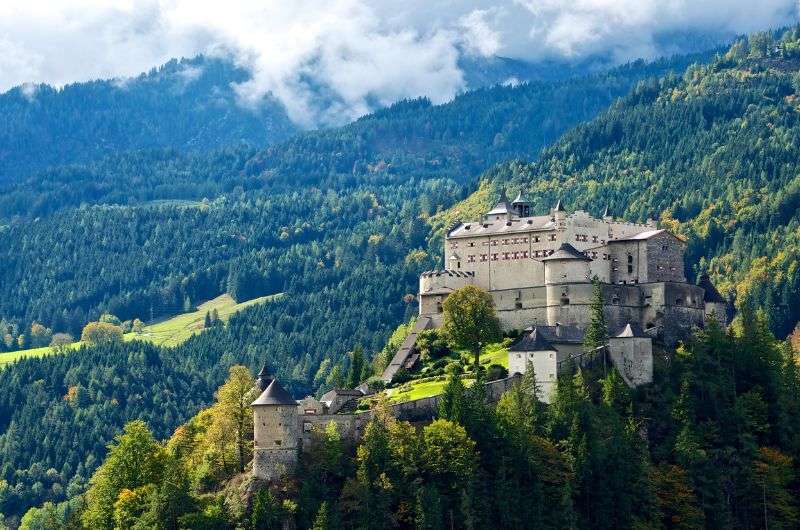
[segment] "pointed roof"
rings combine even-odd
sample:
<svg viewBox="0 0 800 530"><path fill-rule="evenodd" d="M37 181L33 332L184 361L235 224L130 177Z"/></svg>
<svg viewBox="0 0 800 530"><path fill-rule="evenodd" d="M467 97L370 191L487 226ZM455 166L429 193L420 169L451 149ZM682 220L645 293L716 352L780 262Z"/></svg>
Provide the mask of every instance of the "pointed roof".
<svg viewBox="0 0 800 530"><path fill-rule="evenodd" d="M564 212L565 210L560 199L559 199L556 204L553 210L553 211Z"/></svg>
<svg viewBox="0 0 800 530"><path fill-rule="evenodd" d="M602 216L604 218L611 217L610 211L609 210L609 206L607 205Z"/></svg>
<svg viewBox="0 0 800 530"><path fill-rule="evenodd" d="M529 333L525 335L516 343L509 348L509 351L519 352L546 351L555 350L555 347L542 335L544 335L538 328L534 327Z"/></svg>
<svg viewBox="0 0 800 530"><path fill-rule="evenodd" d="M526 195L524 195L522 191L520 191L514 201L512 201L512 205L521 204L529 204L530 202Z"/></svg>
<svg viewBox="0 0 800 530"><path fill-rule="evenodd" d="M275 378L255 401L250 406L277 405L295 405L298 403L292 397L287 390L285 390Z"/></svg>
<svg viewBox="0 0 800 530"><path fill-rule="evenodd" d="M560 247L552 254L542 259L541 261L568 260L575 260L592 261L585 254L577 250L570 243L562 243Z"/></svg>
<svg viewBox="0 0 800 530"><path fill-rule="evenodd" d="M266 363L264 363L259 373L257 374L259 378L263 378L268 377L268 372Z"/></svg>
<svg viewBox="0 0 800 530"><path fill-rule="evenodd" d="M496 205L486 215L492 215L507 214L511 210L505 190L501 190L501 194Z"/></svg>
<svg viewBox="0 0 800 530"><path fill-rule="evenodd" d="M649 336L643 332L641 328L638 324L634 322L630 322L624 327L620 333L615 336L618 338L649 338Z"/></svg>
<svg viewBox="0 0 800 530"><path fill-rule="evenodd" d="M715 303L727 303L727 302L718 291L711 281L708 273L703 273L700 278L699 286L704 289L704 302Z"/></svg>

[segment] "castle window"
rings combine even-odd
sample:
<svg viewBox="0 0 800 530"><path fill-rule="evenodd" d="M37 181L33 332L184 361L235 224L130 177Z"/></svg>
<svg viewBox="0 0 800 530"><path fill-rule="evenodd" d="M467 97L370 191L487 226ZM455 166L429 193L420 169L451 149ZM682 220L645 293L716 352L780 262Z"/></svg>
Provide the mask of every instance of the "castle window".
<svg viewBox="0 0 800 530"><path fill-rule="evenodd" d="M282 442L280 441L282 440L275 440L275 445L280 446Z"/></svg>
<svg viewBox="0 0 800 530"><path fill-rule="evenodd" d="M645 298L645 306L648 307L651 305L652 297L651 295L646 295Z"/></svg>
<svg viewBox="0 0 800 530"><path fill-rule="evenodd" d="M459 260L457 263L457 268L460 269L461 267L461 263Z"/></svg>
<svg viewBox="0 0 800 530"><path fill-rule="evenodd" d="M628 265L627 267L628 271L629 274L633 273L633 267L632 265Z"/></svg>
<svg viewBox="0 0 800 530"><path fill-rule="evenodd" d="M497 261L498 259L498 255L497 253L493 253L491 256L491 260L493 261Z"/></svg>
<svg viewBox="0 0 800 530"><path fill-rule="evenodd" d="M528 238L526 237L525 236L522 240L523 243L528 243Z"/></svg>
<svg viewBox="0 0 800 530"><path fill-rule="evenodd" d="M522 253L522 257L524 258L528 258L529 257L528 255L528 251L523 251Z"/></svg>
<svg viewBox="0 0 800 530"><path fill-rule="evenodd" d="M503 255L503 260L507 260L510 259L510 253L508 252L504 252Z"/></svg>
<svg viewBox="0 0 800 530"><path fill-rule="evenodd" d="M633 256L629 254L628 254L627 258L627 262L630 264L633 263Z"/></svg>
<svg viewBox="0 0 800 530"><path fill-rule="evenodd" d="M662 245L662 246L661 250L663 251L667 251L668 249L668 245Z"/></svg>
<svg viewBox="0 0 800 530"><path fill-rule="evenodd" d="M509 243L509 239L503 239L502 242L503 245L508 245Z"/></svg>
<svg viewBox="0 0 800 530"><path fill-rule="evenodd" d="M475 261L475 255L468 255L468 263L474 263Z"/></svg>
<svg viewBox="0 0 800 530"><path fill-rule="evenodd" d="M518 301L516 302L515 303L515 308L518 309L522 309L522 302Z"/></svg>
<svg viewBox="0 0 800 530"><path fill-rule="evenodd" d="M486 262L487 260L487 254L481 254L480 257L480 261L482 262Z"/></svg>
<svg viewBox="0 0 800 530"><path fill-rule="evenodd" d="M552 241L556 241L556 234L552 234L549 236L549 240Z"/></svg>
<svg viewBox="0 0 800 530"><path fill-rule="evenodd" d="M569 298L561 298L561 304L562 306L566 306L569 305L570 301Z"/></svg>
<svg viewBox="0 0 800 530"><path fill-rule="evenodd" d="M615 295L612 298L612 304L617 305L618 305L620 300L619 301L619 296Z"/></svg>
<svg viewBox="0 0 800 530"><path fill-rule="evenodd" d="M648 322L646 325L646 329L649 329L647 330L654 328L655 326L653 322Z"/></svg>
<svg viewBox="0 0 800 530"><path fill-rule="evenodd" d="M677 299L676 300L675 305L680 306L684 305L683 304L683 299L679 298Z"/></svg>
<svg viewBox="0 0 800 530"><path fill-rule="evenodd" d="M535 236L533 241L537 243L541 241L540 240L539 236Z"/></svg>
<svg viewBox="0 0 800 530"><path fill-rule="evenodd" d="M470 247L474 247L475 243L474 245L474 242L469 242L468 246Z"/></svg>
<svg viewBox="0 0 800 530"><path fill-rule="evenodd" d="M492 240L490 244L492 245L490 246L497 246L498 242L497 240Z"/></svg>
<svg viewBox="0 0 800 530"><path fill-rule="evenodd" d="M439 301L437 301L436 306L437 313L442 313L442 303Z"/></svg>
<svg viewBox="0 0 800 530"><path fill-rule="evenodd" d="M592 237L592 241L593 243L597 243L598 241L598 236L594 235Z"/></svg>

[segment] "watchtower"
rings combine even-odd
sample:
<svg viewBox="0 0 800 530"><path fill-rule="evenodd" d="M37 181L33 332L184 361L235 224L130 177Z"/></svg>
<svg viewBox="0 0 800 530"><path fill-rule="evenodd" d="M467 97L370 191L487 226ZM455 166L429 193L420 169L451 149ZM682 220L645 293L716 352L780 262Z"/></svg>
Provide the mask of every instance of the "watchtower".
<svg viewBox="0 0 800 530"><path fill-rule="evenodd" d="M298 441L300 437L298 422L298 404L276 379L273 379L264 391L252 404L254 419L254 448L253 471L254 476L262 480L272 481L292 471L297 464L298 456Z"/></svg>

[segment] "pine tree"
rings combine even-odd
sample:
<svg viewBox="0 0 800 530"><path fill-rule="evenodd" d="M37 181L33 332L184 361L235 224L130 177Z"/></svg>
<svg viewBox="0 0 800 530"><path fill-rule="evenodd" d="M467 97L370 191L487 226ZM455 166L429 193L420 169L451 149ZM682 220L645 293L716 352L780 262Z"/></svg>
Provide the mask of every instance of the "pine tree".
<svg viewBox="0 0 800 530"><path fill-rule="evenodd" d="M205 314L204 323L204 329L208 329L211 328L212 324L211 316L208 310Z"/></svg>
<svg viewBox="0 0 800 530"><path fill-rule="evenodd" d="M608 343L608 331L603 308L603 302L601 286L599 281L596 277L593 279L592 298L589 309L590 313L590 321L585 333L583 344L584 351L588 353L594 351Z"/></svg>
<svg viewBox="0 0 800 530"><path fill-rule="evenodd" d="M358 344L351 353L351 362L347 377L347 387L352 389L359 385L361 375L365 365L363 348Z"/></svg>

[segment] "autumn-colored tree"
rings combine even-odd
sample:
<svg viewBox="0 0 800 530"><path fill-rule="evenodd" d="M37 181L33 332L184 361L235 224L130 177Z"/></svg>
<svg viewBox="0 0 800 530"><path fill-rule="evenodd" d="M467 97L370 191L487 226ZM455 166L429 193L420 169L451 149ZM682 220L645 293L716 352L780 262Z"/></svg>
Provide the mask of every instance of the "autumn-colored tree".
<svg viewBox="0 0 800 530"><path fill-rule="evenodd" d="M92 345L120 342L123 340L123 333L121 327L107 322L89 322L83 329L81 335L81 341L85 342Z"/></svg>
<svg viewBox="0 0 800 530"><path fill-rule="evenodd" d="M234 448L238 464L237 468L239 472L244 472L244 467L252 454L253 432L253 417L250 405L255 397L254 386L254 381L248 369L243 366L237 365L230 368L227 380L217 391L217 401L213 408L213 420L209 430L214 431L232 447Z"/></svg>

